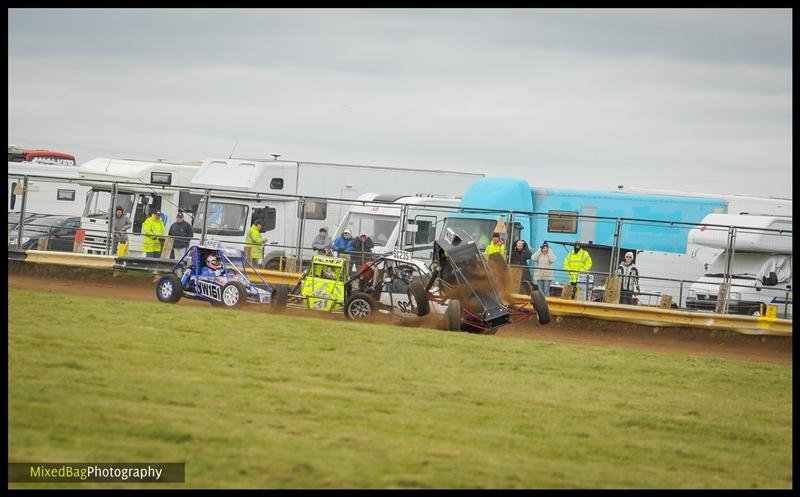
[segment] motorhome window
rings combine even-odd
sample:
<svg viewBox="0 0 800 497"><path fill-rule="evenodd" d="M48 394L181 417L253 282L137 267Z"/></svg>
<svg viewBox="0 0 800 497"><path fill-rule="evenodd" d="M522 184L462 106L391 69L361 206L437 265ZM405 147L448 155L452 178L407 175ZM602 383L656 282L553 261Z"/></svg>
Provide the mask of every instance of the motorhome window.
<svg viewBox="0 0 800 497"><path fill-rule="evenodd" d="M187 190L181 190L179 193L178 208L186 214L187 220L190 224L194 224L194 217L201 207L204 195L199 193L192 193Z"/></svg>
<svg viewBox="0 0 800 497"><path fill-rule="evenodd" d="M414 235L414 245L426 244L434 242L435 237L435 233L436 217L430 216L416 216L414 222L417 227L417 231Z"/></svg>
<svg viewBox="0 0 800 497"><path fill-rule="evenodd" d="M396 227L398 222L398 217L383 216L379 216L371 214L352 213L348 225L355 236L363 233L368 235L373 241L376 246L385 246L389 238Z"/></svg>
<svg viewBox="0 0 800 497"><path fill-rule="evenodd" d="M548 232L559 233L577 233L577 227L578 213L571 211L548 211Z"/></svg>
<svg viewBox="0 0 800 497"><path fill-rule="evenodd" d="M305 203L305 218L309 220L325 220L327 213L327 200L307 200ZM302 213L302 204L298 202L298 218L300 218Z"/></svg>
<svg viewBox="0 0 800 497"><path fill-rule="evenodd" d="M171 180L172 176L172 173L164 172L151 172L151 184L157 184L168 185L172 184Z"/></svg>
<svg viewBox="0 0 800 497"><path fill-rule="evenodd" d="M276 223L276 208L263 207L265 208L253 208L250 224L251 225L257 220L262 220L263 224L261 232L262 233L275 229Z"/></svg>
<svg viewBox="0 0 800 497"><path fill-rule="evenodd" d="M247 219L248 209L247 205L210 202L208 210L208 221L206 229L206 233L211 235L230 236L243 236L245 231L245 224ZM205 213L202 211L197 213L197 221L193 227L194 232L201 232L205 217Z"/></svg>
<svg viewBox="0 0 800 497"><path fill-rule="evenodd" d="M83 215L85 217L99 217L108 216L110 205L111 194L109 191L91 190L87 193L86 200L86 204ZM118 205L122 207L129 216L132 209L134 198L133 194L118 193L114 204L114 208Z"/></svg>
<svg viewBox="0 0 800 497"><path fill-rule="evenodd" d="M283 178L272 178L270 184L270 189L279 190L283 189L284 183L284 182Z"/></svg>
<svg viewBox="0 0 800 497"><path fill-rule="evenodd" d="M17 182L12 182L11 185L11 189L9 194L10 196L10 200L9 209L13 210L15 206L16 196L15 191L17 186Z"/></svg>
<svg viewBox="0 0 800 497"><path fill-rule="evenodd" d="M470 219L462 218L447 218L444 225L442 233L448 228L455 231L464 230L478 245L479 250L483 252L490 242L492 234L497 223L497 220Z"/></svg>
<svg viewBox="0 0 800 497"><path fill-rule="evenodd" d="M66 201L75 201L75 190L61 189L57 189L57 200Z"/></svg>

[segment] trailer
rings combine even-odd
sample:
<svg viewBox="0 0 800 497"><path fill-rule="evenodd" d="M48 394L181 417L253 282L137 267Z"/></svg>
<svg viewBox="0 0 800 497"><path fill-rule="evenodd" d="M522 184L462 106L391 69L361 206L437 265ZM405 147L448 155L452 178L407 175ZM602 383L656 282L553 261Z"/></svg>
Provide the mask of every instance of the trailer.
<svg viewBox="0 0 800 497"><path fill-rule="evenodd" d="M167 228L179 209L186 212L197 236L234 245L243 243L246 231L256 218L264 221L263 231L268 244L264 256L267 268L277 268L282 257L311 258L311 249L297 251L296 247L308 244L321 227L336 226L348 207L337 199L355 200L358 194L391 184L408 191L417 191L427 194L459 194L483 174L435 170L408 169L380 166L336 164L280 160L276 158L269 160L257 159L209 158L199 162L149 162L112 159L96 159L80 166L82 182L92 187L93 206L87 208L84 218L89 229L84 246L89 253L105 253L108 212L112 182L120 182L117 197L134 211L133 232L140 233L144 215L153 206L161 209ZM128 250L136 255L141 252L141 237L133 237ZM200 233L207 212L204 200L205 191L209 193L207 233Z"/></svg>
<svg viewBox="0 0 800 497"><path fill-rule="evenodd" d="M79 177L78 168L70 165L33 162L10 162L8 164L8 197L7 206L10 220L12 213L20 213L22 206L22 196L26 176L28 181L25 210L26 214L69 215L78 216L82 214L89 188L78 183Z"/></svg>

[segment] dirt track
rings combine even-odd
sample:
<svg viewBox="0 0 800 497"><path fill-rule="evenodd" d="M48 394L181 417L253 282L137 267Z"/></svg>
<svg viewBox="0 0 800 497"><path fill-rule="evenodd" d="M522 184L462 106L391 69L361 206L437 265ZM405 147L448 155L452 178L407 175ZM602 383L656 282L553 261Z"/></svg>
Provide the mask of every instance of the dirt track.
<svg viewBox="0 0 800 497"><path fill-rule="evenodd" d="M602 346L626 347L661 352L681 353L691 355L712 356L764 362L792 364L792 339L784 337L767 337L747 336L729 332L709 332L702 330L675 328L661 328L654 331L653 327L578 318L555 318L549 325L541 326L533 320L501 328L494 337L530 339ZM52 275L25 275L10 270L8 278L9 288L84 295L125 300L156 301L153 281L148 278L129 279L125 278L99 280L95 278L77 281ZM206 303L185 299L177 305L190 305L209 306ZM306 316L314 316L309 312L294 309L291 314ZM257 306L244 306L255 311Z"/></svg>

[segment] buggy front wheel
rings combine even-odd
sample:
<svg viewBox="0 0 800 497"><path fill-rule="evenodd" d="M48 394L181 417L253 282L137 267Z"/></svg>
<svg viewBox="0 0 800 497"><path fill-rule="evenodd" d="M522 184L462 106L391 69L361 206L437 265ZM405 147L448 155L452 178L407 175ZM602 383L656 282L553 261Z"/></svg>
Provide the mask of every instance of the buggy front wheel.
<svg viewBox="0 0 800 497"><path fill-rule="evenodd" d="M177 303L180 299L183 293L180 280L175 274L169 273L162 276L158 281L156 288L156 294L159 301L167 303Z"/></svg>
<svg viewBox="0 0 800 497"><path fill-rule="evenodd" d="M288 301L289 289L287 285L283 284L277 284L275 287L271 296L271 304L272 308L277 309L285 309Z"/></svg>
<svg viewBox="0 0 800 497"><path fill-rule="evenodd" d="M369 294L358 292L349 297L345 303L344 309L346 318L357 321L372 321L374 318L377 311L377 305L375 300Z"/></svg>
<svg viewBox="0 0 800 497"><path fill-rule="evenodd" d="M462 327L462 313L461 302L456 299L450 299L445 313L446 329L449 331L460 331Z"/></svg>
<svg viewBox="0 0 800 497"><path fill-rule="evenodd" d="M245 302L246 298L246 290L243 284L236 281L228 283L223 287L221 305L227 308L233 308L238 306Z"/></svg>

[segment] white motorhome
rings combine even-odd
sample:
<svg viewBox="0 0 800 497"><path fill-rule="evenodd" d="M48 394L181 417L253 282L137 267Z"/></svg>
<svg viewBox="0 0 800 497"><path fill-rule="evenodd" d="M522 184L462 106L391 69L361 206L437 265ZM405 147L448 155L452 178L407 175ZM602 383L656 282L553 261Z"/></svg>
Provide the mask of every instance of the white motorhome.
<svg viewBox="0 0 800 497"><path fill-rule="evenodd" d="M369 235L375 245L371 252L376 254L389 253L396 248L410 252L415 259L428 261L432 258L433 241L440 237L446 216L458 208L461 198L455 196L449 197L426 194L406 195L367 193L357 198L364 203L350 207L332 235L334 241L348 227L355 238L362 233ZM405 205L408 205L405 242L400 247L401 225L401 217Z"/></svg>
<svg viewBox="0 0 800 497"><path fill-rule="evenodd" d="M90 188L82 215L81 227L86 233L82 251L91 254L106 254L106 247L110 209L113 214L113 207L122 206L126 214L132 221L132 234L141 234L143 222L149 215L152 208L162 208L166 228L174 220L179 207L193 214L202 194L192 194L188 189L182 190L167 187L187 187L200 167L201 162L175 162L99 158L80 164L79 169L80 183ZM142 255L142 236L131 236L129 240L129 254ZM115 202L111 203L111 191L113 182L119 182Z"/></svg>
<svg viewBox="0 0 800 497"><path fill-rule="evenodd" d="M95 225L91 238L88 230L84 246L91 253L104 253L111 185L108 181L138 182L140 186L120 185L119 191L129 194L123 200L138 212L150 204L160 207L166 217L165 226L169 227L178 208L187 212L199 239L204 216L203 191L210 190L207 238L242 248L246 231L255 219L265 220L264 230L268 245L264 255L268 268L277 268L281 257L297 255L296 246L308 246L321 227L335 226L349 206L336 199L354 200L361 193L390 185L410 191L445 194L460 194L475 180L484 175L478 174L436 170L432 171L375 166L334 164L280 160L222 159L209 158L200 163L145 162L98 159L81 165L81 177L87 182L102 179L107 182L92 185L98 197L92 208L88 204L84 219L87 225ZM141 237L132 237L129 249L132 255L140 255ZM134 216L134 234L141 231L141 220ZM181 188L180 193L164 188L167 184ZM309 248L301 253L300 257L308 257L312 254Z"/></svg>
<svg viewBox="0 0 800 497"><path fill-rule="evenodd" d="M688 242L720 251L717 256L707 267L703 276L690 286L687 293L686 306L691 309L704 310L715 310L720 288L729 264L731 277L728 298L728 311L736 314L761 315L764 303L777 305L778 316L792 318L792 219L786 217L712 214L703 219L704 226L690 230ZM728 252L730 226L736 227L732 253Z"/></svg>
<svg viewBox="0 0 800 497"><path fill-rule="evenodd" d="M8 162L8 200L7 205L10 219L12 218L11 213L19 213L22 206L22 188L24 177L28 176L28 186L25 207L26 214L39 214L80 216L83 211L87 193L89 188L78 183L79 176L78 167L68 165L31 162Z"/></svg>

